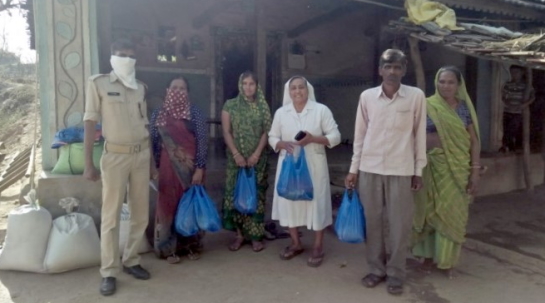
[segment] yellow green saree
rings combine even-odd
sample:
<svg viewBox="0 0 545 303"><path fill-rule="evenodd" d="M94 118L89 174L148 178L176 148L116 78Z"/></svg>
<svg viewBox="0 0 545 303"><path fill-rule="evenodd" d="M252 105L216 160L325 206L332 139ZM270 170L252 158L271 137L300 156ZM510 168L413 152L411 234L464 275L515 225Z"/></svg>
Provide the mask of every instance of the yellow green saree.
<svg viewBox="0 0 545 303"><path fill-rule="evenodd" d="M435 94L427 99L427 115L434 123L443 148L434 148L428 151L428 164L423 172L424 188L417 193L415 201L415 213L413 227L413 254L418 257L433 258L439 269L451 269L457 262L460 254L461 246L465 239L466 227L468 219L468 207L471 199L466 190L470 173L470 160L471 139L465 125L455 110L451 108L436 89ZM469 110L476 133L479 134L478 123L474 107L466 90L465 83L462 78L457 94L457 98L466 105ZM437 89L438 73L435 82Z"/></svg>

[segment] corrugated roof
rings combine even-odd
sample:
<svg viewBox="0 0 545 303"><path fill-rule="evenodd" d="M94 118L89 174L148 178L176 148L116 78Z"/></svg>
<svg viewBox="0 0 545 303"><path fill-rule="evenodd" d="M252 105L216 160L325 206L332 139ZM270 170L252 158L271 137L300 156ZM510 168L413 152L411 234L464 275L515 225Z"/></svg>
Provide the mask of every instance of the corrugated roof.
<svg viewBox="0 0 545 303"><path fill-rule="evenodd" d="M519 6L530 8L534 9L543 10L545 11L545 0L500 0L500 1L512 4Z"/></svg>
<svg viewBox="0 0 545 303"><path fill-rule="evenodd" d="M504 15L533 20L545 20L545 0L433 0L435 1L443 3L454 9L458 8L471 10L488 13ZM404 0L396 0L399 2L404 2Z"/></svg>
<svg viewBox="0 0 545 303"><path fill-rule="evenodd" d="M441 28L433 22L428 22L419 26L403 19L399 21L390 21L390 28L393 33L398 34L402 33L408 36L430 43L435 43L443 45L447 48L467 55L490 60L507 62L534 68L545 69L545 34L527 34L512 32L504 28L492 27L466 23L461 24L466 30L452 32Z"/></svg>

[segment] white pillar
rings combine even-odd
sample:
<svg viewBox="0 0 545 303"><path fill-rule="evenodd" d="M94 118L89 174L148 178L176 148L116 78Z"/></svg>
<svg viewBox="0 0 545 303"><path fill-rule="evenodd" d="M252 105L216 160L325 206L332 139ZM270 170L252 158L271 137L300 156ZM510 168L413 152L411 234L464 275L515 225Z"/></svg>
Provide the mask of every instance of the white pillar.
<svg viewBox="0 0 545 303"><path fill-rule="evenodd" d="M85 86L87 78L91 75L98 72L98 53L96 15L96 0L51 0L49 1L34 1L34 7L36 42L36 48L38 55L38 61L40 88L39 92L41 111L43 170L49 170L56 164L57 151L50 149L50 146L56 132L69 126L80 125L83 117Z"/></svg>

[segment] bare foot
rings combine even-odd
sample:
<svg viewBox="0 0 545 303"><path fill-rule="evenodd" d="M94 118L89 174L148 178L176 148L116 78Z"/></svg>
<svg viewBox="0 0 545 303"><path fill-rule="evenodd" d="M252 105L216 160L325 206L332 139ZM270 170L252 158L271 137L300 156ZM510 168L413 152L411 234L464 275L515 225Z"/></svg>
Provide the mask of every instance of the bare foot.
<svg viewBox="0 0 545 303"><path fill-rule="evenodd" d="M229 247L228 247L230 251L238 251L244 243L244 238L239 236L236 236L234 240Z"/></svg>
<svg viewBox="0 0 545 303"><path fill-rule="evenodd" d="M424 259L424 261L417 269L418 271L427 275L431 274L433 270L436 266L433 262L433 259Z"/></svg>
<svg viewBox="0 0 545 303"><path fill-rule="evenodd" d="M265 247L262 241L252 241L252 248L254 252L258 252L262 251Z"/></svg>

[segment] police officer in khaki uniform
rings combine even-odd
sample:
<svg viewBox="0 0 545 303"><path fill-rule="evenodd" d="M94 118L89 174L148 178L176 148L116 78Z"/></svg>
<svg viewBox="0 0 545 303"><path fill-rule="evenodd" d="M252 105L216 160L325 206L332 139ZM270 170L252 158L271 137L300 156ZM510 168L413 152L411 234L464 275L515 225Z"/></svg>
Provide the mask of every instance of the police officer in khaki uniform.
<svg viewBox="0 0 545 303"><path fill-rule="evenodd" d="M149 178L156 175L155 167L152 162L149 139L147 112L145 100L146 86L135 79L135 56L134 47L129 40L118 40L111 45L111 64L113 69L110 74L101 74L90 77L87 86L86 102L84 119L85 133L85 168L84 177L92 181L102 180L101 247L101 267L100 272L103 278L100 288L101 294L106 296L114 294L116 290L116 276L121 268L121 259L119 253L119 234L120 212L126 196L131 216L129 237L122 260L123 271L139 279L146 280L150 278L150 273L140 266L139 248L148 223L149 203ZM102 124L102 134L105 139L104 151L101 160L101 177L93 165L92 156L96 125L99 120Z"/></svg>

